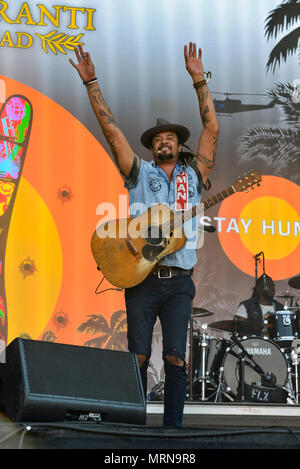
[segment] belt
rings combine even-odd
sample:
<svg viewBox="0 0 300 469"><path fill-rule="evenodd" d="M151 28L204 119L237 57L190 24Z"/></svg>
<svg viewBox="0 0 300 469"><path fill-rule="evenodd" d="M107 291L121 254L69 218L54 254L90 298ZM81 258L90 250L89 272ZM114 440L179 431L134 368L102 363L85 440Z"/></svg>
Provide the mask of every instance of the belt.
<svg viewBox="0 0 300 469"><path fill-rule="evenodd" d="M171 278L177 276L191 276L193 272L193 269L188 270L177 267L171 266L157 266L152 273L154 275L158 277L159 278Z"/></svg>

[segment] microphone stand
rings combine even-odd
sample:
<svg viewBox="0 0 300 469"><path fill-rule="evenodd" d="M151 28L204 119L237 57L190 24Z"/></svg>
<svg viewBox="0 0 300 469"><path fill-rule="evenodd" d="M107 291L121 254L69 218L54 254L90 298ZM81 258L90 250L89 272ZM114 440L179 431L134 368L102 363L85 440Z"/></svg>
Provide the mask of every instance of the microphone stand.
<svg viewBox="0 0 300 469"><path fill-rule="evenodd" d="M258 276L258 261L261 265L261 262L259 258L262 256L263 260L263 264L262 268L264 276L265 274L265 259L264 252L260 251L262 252L260 252L254 256L253 257L255 261L255 281L257 280Z"/></svg>
<svg viewBox="0 0 300 469"><path fill-rule="evenodd" d="M265 373L264 371L253 358L245 349L235 334L232 334L231 338L234 343L240 348L242 352L238 354L232 351L230 353L238 359L239 365L239 388L238 395L243 402L245 399L245 365L249 366L255 371L262 377L264 377ZM250 361L244 360L246 356Z"/></svg>

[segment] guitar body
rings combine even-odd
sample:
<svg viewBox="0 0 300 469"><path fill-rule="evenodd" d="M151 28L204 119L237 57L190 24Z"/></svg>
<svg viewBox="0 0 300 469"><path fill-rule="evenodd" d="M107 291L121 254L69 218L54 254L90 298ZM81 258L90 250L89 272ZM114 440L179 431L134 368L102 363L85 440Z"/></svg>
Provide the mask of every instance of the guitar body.
<svg viewBox="0 0 300 469"><path fill-rule="evenodd" d="M174 213L167 205L159 204L153 206L139 216L134 218L111 220L98 227L92 236L91 245L92 254L99 268L110 283L118 287L125 288L133 287L143 281L151 272L163 257L175 252L184 246L186 239L183 230L183 221L181 213ZM184 222L198 214L198 208L204 206L204 210L210 208L238 191L248 191L249 188L260 184L261 177L256 171L252 172L240 178L233 184L226 189L200 204L196 205L184 213Z"/></svg>
<svg viewBox="0 0 300 469"><path fill-rule="evenodd" d="M184 246L186 239L181 225L173 230L169 228L174 219L174 213L167 205L161 204L157 204L150 208L138 217L125 219L111 220L99 226L94 233L91 240L91 248L93 256L99 268L110 283L118 287L125 288L133 287L143 281L151 272L162 258L178 250Z"/></svg>

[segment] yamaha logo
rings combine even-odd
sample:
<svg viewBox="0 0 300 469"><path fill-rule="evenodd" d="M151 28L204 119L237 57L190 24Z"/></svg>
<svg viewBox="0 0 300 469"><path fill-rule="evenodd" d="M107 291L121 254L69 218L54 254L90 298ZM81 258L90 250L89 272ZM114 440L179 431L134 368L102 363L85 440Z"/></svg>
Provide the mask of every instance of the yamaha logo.
<svg viewBox="0 0 300 469"><path fill-rule="evenodd" d="M249 354L253 356L256 355L267 355L271 356L272 355L271 348L267 347L257 347L253 346L255 347L250 347L246 349Z"/></svg>

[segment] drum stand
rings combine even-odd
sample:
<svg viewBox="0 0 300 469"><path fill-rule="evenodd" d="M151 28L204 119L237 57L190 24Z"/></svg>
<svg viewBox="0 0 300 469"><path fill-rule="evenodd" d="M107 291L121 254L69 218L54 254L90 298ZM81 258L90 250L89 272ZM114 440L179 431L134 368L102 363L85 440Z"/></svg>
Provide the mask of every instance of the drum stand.
<svg viewBox="0 0 300 469"><path fill-rule="evenodd" d="M190 355L189 364L189 400L193 400L193 319L192 312L191 310L190 321L190 332L189 357Z"/></svg>
<svg viewBox="0 0 300 469"><path fill-rule="evenodd" d="M231 350L230 353L238 360L239 378L238 392L238 396L237 396L240 401L245 401L245 361L243 352L239 353L241 354L236 353ZM222 367L220 368L219 383L218 388L217 390L215 402L219 401L219 396L220 394L224 394L229 400L233 401L235 400L225 392L223 382L223 374L224 368ZM248 362L247 363L251 366Z"/></svg>
<svg viewBox="0 0 300 469"><path fill-rule="evenodd" d="M298 355L296 355L296 360L294 361L292 356L293 363L295 368L295 403L298 404L299 404L299 394L298 373Z"/></svg>
<svg viewBox="0 0 300 469"><path fill-rule="evenodd" d="M299 404L299 375L298 371L299 361L299 350L300 340L295 340L292 345L291 358L292 363L294 367L295 373L295 404Z"/></svg>
<svg viewBox="0 0 300 469"><path fill-rule="evenodd" d="M202 324L201 326L202 330L201 337L201 371L202 373L200 378L201 384L201 398L200 396L201 401L205 401L206 399L205 395L206 381L206 351L208 344L206 338L207 324Z"/></svg>
<svg viewBox="0 0 300 469"><path fill-rule="evenodd" d="M224 369L223 367L220 367L219 371L220 371L219 375L218 386L216 393L215 402L222 402L222 395L223 395L229 400L232 402L235 400L233 397L228 394L227 393L225 388L224 387L223 375Z"/></svg>
<svg viewBox="0 0 300 469"><path fill-rule="evenodd" d="M200 400L205 402L206 398L205 396L206 380L206 351L208 344L206 337L207 324L203 323L201 326L202 331L200 336L201 354L201 375L199 379L201 383L201 393ZM190 327L190 353L189 376L189 399L193 401L193 389L194 379L193 372L194 374L193 363L193 318L191 314Z"/></svg>

